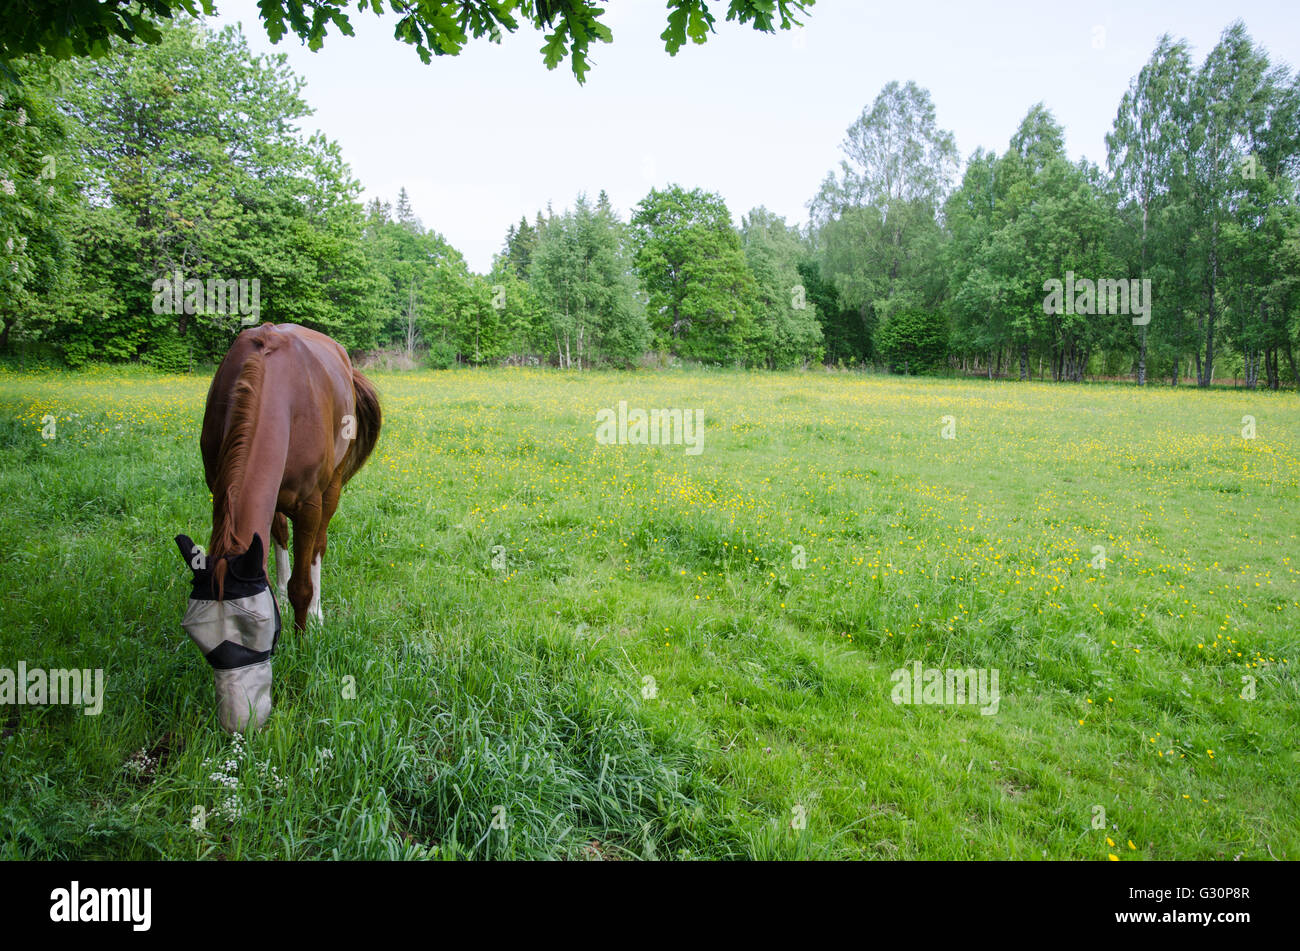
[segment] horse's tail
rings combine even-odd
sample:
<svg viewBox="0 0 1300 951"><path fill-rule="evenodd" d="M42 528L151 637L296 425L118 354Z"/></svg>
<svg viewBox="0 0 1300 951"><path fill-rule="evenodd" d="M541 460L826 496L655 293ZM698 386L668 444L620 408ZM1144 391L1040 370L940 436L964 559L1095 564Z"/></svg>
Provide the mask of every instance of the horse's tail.
<svg viewBox="0 0 1300 951"><path fill-rule="evenodd" d="M349 451L343 463L343 483L347 482L364 464L375 446L382 424L382 413L379 398L374 386L359 370L352 368L352 380L355 398L356 433Z"/></svg>

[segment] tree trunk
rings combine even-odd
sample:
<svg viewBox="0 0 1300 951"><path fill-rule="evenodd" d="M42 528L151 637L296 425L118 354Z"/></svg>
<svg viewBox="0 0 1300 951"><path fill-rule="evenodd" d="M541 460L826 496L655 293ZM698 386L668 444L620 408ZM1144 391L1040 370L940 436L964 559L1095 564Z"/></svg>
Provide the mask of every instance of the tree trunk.
<svg viewBox="0 0 1300 951"><path fill-rule="evenodd" d="M1147 329L1145 325L1141 327L1139 357L1137 369L1137 385L1142 386L1146 383L1147 338Z"/></svg>
<svg viewBox="0 0 1300 951"><path fill-rule="evenodd" d="M412 356L415 336L415 304L414 281L413 279L408 291L407 329L406 336L406 349L408 358Z"/></svg>
<svg viewBox="0 0 1300 951"><path fill-rule="evenodd" d="M1209 282L1205 328L1205 360L1198 373L1198 386L1209 387L1213 381L1214 359L1214 331L1217 314L1216 310L1217 306L1216 294L1217 286L1217 222L1212 228Z"/></svg>
<svg viewBox="0 0 1300 951"><path fill-rule="evenodd" d="M1144 192L1142 206L1141 266L1140 278L1145 279L1146 273L1147 238L1149 202L1146 194ZM1139 355L1137 371L1137 385L1142 386L1146 384L1147 337L1147 326L1143 325L1140 331L1140 338Z"/></svg>
<svg viewBox="0 0 1300 951"><path fill-rule="evenodd" d="M1029 368L1028 345L1026 343L1021 345L1020 352L1020 381L1027 381L1029 377Z"/></svg>

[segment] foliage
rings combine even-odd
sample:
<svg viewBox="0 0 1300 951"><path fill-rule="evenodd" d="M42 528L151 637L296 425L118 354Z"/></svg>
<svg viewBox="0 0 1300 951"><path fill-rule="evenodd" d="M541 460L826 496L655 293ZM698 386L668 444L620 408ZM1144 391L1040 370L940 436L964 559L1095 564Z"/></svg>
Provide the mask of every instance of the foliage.
<svg viewBox="0 0 1300 951"><path fill-rule="evenodd" d="M590 65L589 52L591 41L612 42L612 31L599 19L606 10L594 0L440 0L410 4L389 0L390 12L397 15L393 37L414 47L422 62L429 63L434 55L456 55L473 39L499 43L503 34L515 32L524 23L546 33L542 53L546 68L553 69L568 57L575 77L582 83ZM179 13L194 17L215 12L212 0L57 0L33 4L24 0L0 0L0 61L26 54L46 54L62 59L72 56L106 56L116 40L152 44L162 43L168 21ZM347 37L354 34L348 7L384 16L384 0L259 0L258 11L269 38L276 43L288 34L302 39L313 52L321 48L332 27ZM793 27L815 0L729 0L726 19L768 33ZM667 26L661 37L671 55L687 42L704 43L717 22L706 0L669 0Z"/></svg>
<svg viewBox="0 0 1300 951"><path fill-rule="evenodd" d="M93 24L112 4L99 4L78 23L88 47L112 41L109 55L61 62L35 55L11 61L0 82L0 355L56 350L72 366L98 360L200 365L218 359L245 322L290 321L323 330L352 350L400 347L409 366L424 349L428 365L508 363L583 368L676 360L767 368L875 365L912 367L911 328L917 314L948 321L947 361L962 372L1075 381L1102 374L1210 385L1226 372L1273 389L1300 383L1300 76L1271 60L1240 23L1231 24L1199 66L1184 41L1164 36L1119 102L1104 170L1067 159L1064 130L1043 103L1032 106L1002 152L975 151L960 170L953 135L939 126L929 92L913 83L888 82L845 132L842 160L812 199L807 228L755 207L735 227L722 196L680 185L651 190L624 221L601 195L511 223L489 273L476 276L446 238L420 220L407 193L366 205L336 143L295 130L310 110L283 56L253 56L237 29L214 33L175 10L152 25L145 5L134 45ZM557 34L601 12L589 4L467 3L478 15L424 26L461 4L421 5L400 19L417 39L450 53L504 15L551 21ZM1052 305L1049 288L1070 278L1142 289L1146 314ZM157 281L214 285L258 283L255 312L159 302ZM708 36L714 20L701 2L670 3L668 48ZM344 5L320 6L322 23L283 4L262 11L275 28L320 40ZM802 4L731 3L729 17L769 30ZM439 28L463 32L441 44Z"/></svg>
<svg viewBox="0 0 1300 951"><path fill-rule="evenodd" d="M912 83L890 82L847 131L842 147L845 156L838 176L829 174L810 206L825 276L833 283L842 302L864 312L871 327L899 306L930 307L938 304L943 288L938 252L942 237L938 209L957 167L957 152L952 134L938 127L929 93Z"/></svg>
<svg viewBox="0 0 1300 951"><path fill-rule="evenodd" d="M402 346L410 356L419 344L444 347L455 342L458 331L458 309L466 302L471 276L462 256L437 232L426 228L415 215L404 187L398 194L396 211L376 198L367 206L363 236L367 267L378 278L379 339L385 346Z"/></svg>
<svg viewBox="0 0 1300 951"><path fill-rule="evenodd" d="M808 249L802 236L781 218L761 207L753 210L742 220L741 235L746 261L755 282L753 333L746 347L750 363L772 368L789 368L819 361L824 353L816 298L810 298L797 265L808 256Z"/></svg>
<svg viewBox="0 0 1300 951"><path fill-rule="evenodd" d="M894 311L875 331L875 346L877 354L891 371L914 374L937 370L944 366L948 351L948 322L941 313L904 308Z"/></svg>
<svg viewBox="0 0 1300 951"><path fill-rule="evenodd" d="M647 306L656 345L690 359L711 363L739 362L753 331L754 280L746 261L740 238L731 223L730 213L720 195L674 185L663 190L653 189L638 206L631 220L631 242L635 267L649 298Z"/></svg>
<svg viewBox="0 0 1300 951"><path fill-rule="evenodd" d="M603 361L618 365L630 365L647 349L650 333L625 250L624 228L602 190L595 205L579 194L573 209L550 217L542 224L531 259L530 277L542 314L539 328L551 341L561 367L582 366Z"/></svg>

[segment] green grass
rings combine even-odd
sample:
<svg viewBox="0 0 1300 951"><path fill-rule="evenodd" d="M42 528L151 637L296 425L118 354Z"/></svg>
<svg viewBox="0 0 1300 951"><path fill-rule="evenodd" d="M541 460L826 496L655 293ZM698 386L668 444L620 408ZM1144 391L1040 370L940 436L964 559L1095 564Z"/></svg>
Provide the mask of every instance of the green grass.
<svg viewBox="0 0 1300 951"><path fill-rule="evenodd" d="M180 531L206 540L211 503L203 482L197 435L208 378L105 374L0 374L0 667L103 668L108 694L99 717L63 705L0 708L0 855L17 858L790 857L1171 859L1300 858L1297 618L1300 614L1300 400L1293 394L918 380L826 374L655 373L613 374L494 370L376 376L387 419L376 455L344 493L323 571L325 625L283 637L275 661L275 709L266 729L241 743L218 730L210 671L180 629L188 578L171 538ZM617 404L704 410L704 449L597 445L594 413ZM890 672L918 660L930 668L996 668L1002 697L995 716L969 706L892 704ZM57 416L57 438L41 439L43 415ZM1256 439L1241 438L1245 414L1256 417ZM956 439L940 438L946 415L955 417ZM1106 546L1106 568L1093 568L1094 545Z"/></svg>

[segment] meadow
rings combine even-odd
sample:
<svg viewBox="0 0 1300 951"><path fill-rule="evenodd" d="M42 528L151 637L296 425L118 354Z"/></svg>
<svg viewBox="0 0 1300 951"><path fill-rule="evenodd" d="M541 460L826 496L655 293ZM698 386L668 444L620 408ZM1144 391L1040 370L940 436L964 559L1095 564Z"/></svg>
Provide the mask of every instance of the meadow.
<svg viewBox="0 0 1300 951"><path fill-rule="evenodd" d="M189 582L172 536L207 537L211 512L197 444L207 377L103 371L0 374L0 668L103 668L107 693L99 716L61 705L0 707L0 856L11 858L461 858L1300 859L1300 720L1295 669L1300 660L1300 397L1292 393L910 379L850 374L680 371L605 373L499 369L374 374L387 419L375 456L343 493L323 572L324 625L282 636L275 660L275 709L266 728L244 740L217 728L211 672L180 628ZM624 400L632 407L702 409L703 448L598 444L595 414ZM997 670L1001 700L992 716L971 705L893 703L891 673L919 661L925 667Z"/></svg>

